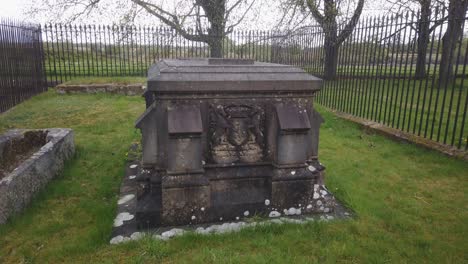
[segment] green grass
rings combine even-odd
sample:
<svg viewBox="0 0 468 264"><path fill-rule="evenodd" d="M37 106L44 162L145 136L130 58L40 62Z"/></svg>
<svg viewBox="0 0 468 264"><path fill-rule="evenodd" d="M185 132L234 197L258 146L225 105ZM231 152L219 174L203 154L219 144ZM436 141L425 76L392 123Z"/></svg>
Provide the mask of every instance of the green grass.
<svg viewBox="0 0 468 264"><path fill-rule="evenodd" d="M59 262L110 263L120 262L133 263L181 262L186 263L324 263L466 263L468 259L468 216L466 192L468 188L468 163L408 144L395 142L380 136L365 133L352 123L339 119L322 108L318 108L326 120L321 129L320 156L327 169L326 183L332 192L355 211L357 216L353 220L306 224L260 227L233 234L207 236L189 235L163 242L148 239L114 246L108 245L127 149L131 142L139 139L139 132L133 128L133 121L145 110L142 98L103 94L95 95L57 95L52 91L32 98L0 116L0 131L12 128L70 127L75 130L76 157L67 164L61 176L49 183L28 209L0 228L0 263L55 263Z"/></svg>
<svg viewBox="0 0 468 264"><path fill-rule="evenodd" d="M468 81L458 80L454 83L450 82L447 86L443 85L439 89L436 79L434 87L431 80L426 86L426 81L412 80L350 80L328 81L317 98L318 102L333 109L380 122L390 126L438 141L449 145L453 142L456 147L460 143L464 150L468 135L467 119L463 119L463 114L468 95Z"/></svg>

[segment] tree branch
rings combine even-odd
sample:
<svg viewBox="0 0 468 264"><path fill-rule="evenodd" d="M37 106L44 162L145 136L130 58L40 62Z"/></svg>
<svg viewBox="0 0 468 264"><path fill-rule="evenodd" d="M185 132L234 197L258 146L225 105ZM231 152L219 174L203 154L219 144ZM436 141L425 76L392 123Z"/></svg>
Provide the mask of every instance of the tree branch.
<svg viewBox="0 0 468 264"><path fill-rule="evenodd" d="M183 27L179 20L177 16L167 11L156 5L140 0L133 0L131 1L143 8L149 13L160 19L163 22L175 30L185 38L189 40L206 42L209 40L205 34L200 34L196 35L188 33ZM168 19L165 15L169 17Z"/></svg>
<svg viewBox="0 0 468 264"><path fill-rule="evenodd" d="M358 21L363 9L364 4L364 0L359 0L358 4L354 13L352 17L345 27L339 34L337 37L337 45L341 44L352 32Z"/></svg>
<svg viewBox="0 0 468 264"><path fill-rule="evenodd" d="M445 17L439 20L435 21L433 25L429 28L429 32L433 32L435 29L436 28L444 23L448 18L448 16L445 16Z"/></svg>
<svg viewBox="0 0 468 264"><path fill-rule="evenodd" d="M101 0L92 0L87 4L82 3L84 2L73 3L76 5L80 4L83 5L84 5L84 9L71 16L70 21L74 21L79 17L85 14L88 16L92 10L100 1Z"/></svg>
<svg viewBox="0 0 468 264"><path fill-rule="evenodd" d="M320 13L316 0L306 0L306 4L315 20L322 26L324 26L324 16ZM364 0L359 0L362 1Z"/></svg>
<svg viewBox="0 0 468 264"><path fill-rule="evenodd" d="M244 1L242 0L238 0L238 1L234 3L231 7L226 10L225 14L225 18L229 17L229 16L232 11L233 10Z"/></svg>
<svg viewBox="0 0 468 264"><path fill-rule="evenodd" d="M243 19L244 19L246 15L249 11L255 2L255 0L253 0L249 6L247 7L245 11L242 15L238 20L238 21L233 24L229 26L228 27L225 33L226 34L228 34L232 32L234 28L235 27L240 24ZM225 18L225 21L229 20L228 19L227 15Z"/></svg>
<svg viewBox="0 0 468 264"><path fill-rule="evenodd" d="M379 42L381 42L385 40L389 39L393 37L402 31L408 26L412 27L411 26L411 23L408 23L391 34L387 36L380 39Z"/></svg>

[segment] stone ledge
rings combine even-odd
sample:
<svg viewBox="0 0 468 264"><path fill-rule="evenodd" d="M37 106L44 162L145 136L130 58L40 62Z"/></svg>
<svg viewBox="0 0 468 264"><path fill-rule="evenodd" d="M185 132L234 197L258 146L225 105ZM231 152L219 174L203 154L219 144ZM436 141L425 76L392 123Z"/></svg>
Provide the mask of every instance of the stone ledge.
<svg viewBox="0 0 468 264"><path fill-rule="evenodd" d="M329 109L331 111L339 117L356 123L365 129L372 131L392 139L401 140L405 142L411 143L429 149L438 151L446 155L468 161L468 152L461 150L451 146L447 145L425 138L406 132L399 130L394 128L388 127L382 124L345 113L336 111Z"/></svg>
<svg viewBox="0 0 468 264"><path fill-rule="evenodd" d="M145 89L145 85L141 84L142 83L130 84L107 83L105 84L81 84L77 85L69 84L61 84L55 87L58 94L66 94L87 93L91 94L102 93L121 94L122 95L135 96L142 95Z"/></svg>
<svg viewBox="0 0 468 264"><path fill-rule="evenodd" d="M248 221L226 222L203 226L171 228L165 228L161 230L153 231L135 231L127 236L125 235L116 235L110 240L110 244L118 244L134 240L138 240L145 237L157 240L166 241L172 238L190 233L203 235L222 234L238 232L243 229L250 228L253 230L258 227L274 225L289 224L304 225L313 222L325 222L339 220L337 221L351 219L355 216L343 209L339 214L332 214L312 215L307 217L303 216L293 217L295 216L283 217L277 217L273 219L263 219L252 221Z"/></svg>
<svg viewBox="0 0 468 264"><path fill-rule="evenodd" d="M65 161L71 158L74 153L74 137L72 129L54 128L41 130L47 132L47 142L41 148L26 159L11 172L6 174L4 178L0 179L0 224L5 223L12 215L20 212L29 204L34 197L36 193L43 189L51 179L55 177L63 168ZM9 140L16 138L21 138L25 132L30 130L15 130L8 131L5 135L1 135L0 139Z"/></svg>
<svg viewBox="0 0 468 264"><path fill-rule="evenodd" d="M334 196L324 185L319 184L313 185L313 194L308 204L300 204L296 207L285 208L273 206L271 201L267 198L264 203L266 209L263 214L257 214L261 218L257 224L257 218L252 219L251 216L256 215L253 211L245 210L235 218L220 217L219 220L210 221L205 223L190 223L186 225L149 227L138 228L137 219L137 202L139 194L138 189L140 185L138 181L139 174L147 170L142 168L137 156L129 153L124 176L121 185L119 198L117 204L117 214L113 224L111 244L115 244L131 240L135 240L145 236L150 236L156 239L166 240L174 236L180 235L186 232L191 232L201 234L216 234L237 231L245 227L254 227L255 225L291 223L304 224L311 221L326 221L334 219L350 219L354 214L351 209L347 208L337 200ZM197 208L192 210L193 217L203 215L209 208ZM132 153L136 150L137 146L133 144L130 149ZM162 212L155 212L154 217Z"/></svg>

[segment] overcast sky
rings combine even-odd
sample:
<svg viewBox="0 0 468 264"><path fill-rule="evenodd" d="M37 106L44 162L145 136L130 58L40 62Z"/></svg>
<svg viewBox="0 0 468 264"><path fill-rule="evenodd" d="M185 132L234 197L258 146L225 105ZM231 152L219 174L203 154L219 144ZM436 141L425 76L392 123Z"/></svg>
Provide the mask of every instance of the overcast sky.
<svg viewBox="0 0 468 264"><path fill-rule="evenodd" d="M1 0L0 15L1 18L12 18L23 21L38 23L51 22L51 14L47 14L35 17L25 14L29 7L34 3L40 2L42 0ZM275 4L263 4L260 11L261 15L253 14L256 20L261 19L261 20L254 23L246 21L244 24L255 25L261 29L265 28L269 25L271 26L272 21L277 21L279 15L277 10ZM367 0L362 16L367 16L381 14L386 11L382 4L386 0ZM119 22L117 16L109 15L95 14L92 17L85 20L86 22L90 23L111 24ZM137 24L147 24L148 18L143 18L140 20L136 20ZM262 0L268 3L277 3L280 1L274 0ZM112 0L108 0L112 3L119 2ZM246 27L246 25L240 25L241 27ZM49 0L49 2L53 2L55 0ZM110 10L113 7L109 7Z"/></svg>
<svg viewBox="0 0 468 264"><path fill-rule="evenodd" d="M12 18L19 19L23 20L24 18L23 12L23 8L28 0L1 0L0 15L0 17L5 18Z"/></svg>

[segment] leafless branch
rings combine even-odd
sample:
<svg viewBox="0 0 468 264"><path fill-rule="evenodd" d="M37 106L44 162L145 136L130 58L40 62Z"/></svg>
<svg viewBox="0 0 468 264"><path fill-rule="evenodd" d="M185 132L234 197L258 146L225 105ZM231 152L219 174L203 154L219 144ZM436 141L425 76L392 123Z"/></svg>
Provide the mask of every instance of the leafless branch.
<svg viewBox="0 0 468 264"><path fill-rule="evenodd" d="M364 0L359 0L358 4L356 8L352 17L341 32L340 33L337 38L337 43L340 44L351 34L358 21L363 9L364 4Z"/></svg>
<svg viewBox="0 0 468 264"><path fill-rule="evenodd" d="M429 32L433 32L435 29L436 28L441 25L448 20L448 16L446 16L443 18L435 21L433 25L429 28Z"/></svg>
<svg viewBox="0 0 468 264"><path fill-rule="evenodd" d="M306 4L315 20L321 25L324 26L324 17L320 12L316 0L306 0Z"/></svg>
<svg viewBox="0 0 468 264"><path fill-rule="evenodd" d="M176 15L169 12L158 6L157 5L140 0L131 0L135 3L139 5L145 9L148 13L158 18L163 22L175 30L185 38L189 40L196 41L206 41L204 34L190 34L187 30L183 28L183 26ZM165 17L168 16L169 18Z"/></svg>
<svg viewBox="0 0 468 264"><path fill-rule="evenodd" d="M238 20L238 21L233 24L229 26L228 27L225 33L226 34L228 34L232 32L234 28L235 27L239 25L244 19L247 14L248 13L255 2L255 1L256 0L252 1L250 5L249 5L241 16ZM225 19L227 20L228 18L226 15Z"/></svg>
<svg viewBox="0 0 468 264"><path fill-rule="evenodd" d="M231 7L226 10L225 15L225 19L227 19L232 11L237 7L243 2L243 0L239 0L235 2Z"/></svg>
<svg viewBox="0 0 468 264"><path fill-rule="evenodd" d="M406 24L402 27L401 27L391 34L380 39L379 42L381 42L396 36L398 34L404 30L409 26L411 27L412 26L411 24L413 23L408 23Z"/></svg>

